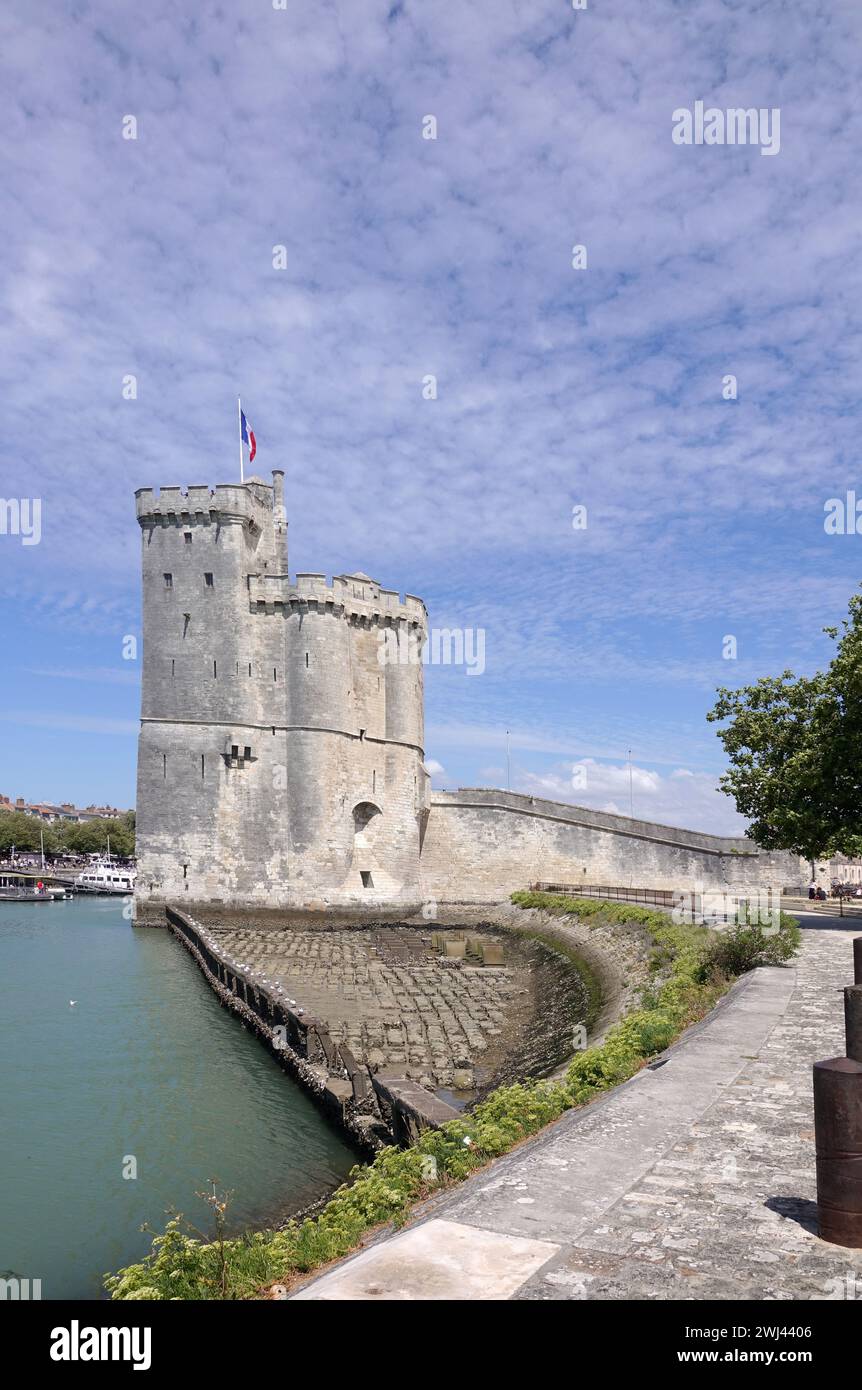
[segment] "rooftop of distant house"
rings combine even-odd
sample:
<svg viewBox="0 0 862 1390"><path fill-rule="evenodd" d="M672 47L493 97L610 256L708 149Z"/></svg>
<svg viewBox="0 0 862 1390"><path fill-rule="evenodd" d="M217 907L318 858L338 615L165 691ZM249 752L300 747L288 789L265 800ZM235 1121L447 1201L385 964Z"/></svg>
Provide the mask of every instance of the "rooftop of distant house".
<svg viewBox="0 0 862 1390"><path fill-rule="evenodd" d="M80 808L71 803L54 804L50 803L28 803L21 796L14 800L0 793L0 811L7 810L22 812L46 822L65 821L85 822L97 819L114 819L125 813L116 807L91 805L85 808Z"/></svg>

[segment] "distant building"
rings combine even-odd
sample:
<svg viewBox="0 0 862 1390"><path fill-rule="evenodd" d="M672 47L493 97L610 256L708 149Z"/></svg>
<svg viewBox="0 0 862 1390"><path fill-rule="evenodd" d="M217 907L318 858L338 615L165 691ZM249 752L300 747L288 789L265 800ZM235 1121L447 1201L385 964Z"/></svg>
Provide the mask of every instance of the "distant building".
<svg viewBox="0 0 862 1390"><path fill-rule="evenodd" d="M827 876L829 882L851 883L857 885L862 885L862 858L856 857L849 857L842 855L834 855L827 863Z"/></svg>
<svg viewBox="0 0 862 1390"><path fill-rule="evenodd" d="M28 803L21 796L14 801L9 797L0 793L0 810L10 810L24 813L47 823L62 821L83 823L98 819L113 819L125 814L117 808L105 806L99 807L92 805L85 808L77 808L71 803L56 804L46 803Z"/></svg>

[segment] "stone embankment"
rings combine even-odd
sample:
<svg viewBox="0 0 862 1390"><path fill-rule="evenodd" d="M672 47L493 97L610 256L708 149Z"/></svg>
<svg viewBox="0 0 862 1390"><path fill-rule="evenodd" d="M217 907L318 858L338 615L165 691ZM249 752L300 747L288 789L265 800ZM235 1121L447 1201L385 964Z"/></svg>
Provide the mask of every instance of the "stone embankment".
<svg viewBox="0 0 862 1390"><path fill-rule="evenodd" d="M262 1040L287 1072L310 1092L329 1115L346 1129L361 1147L374 1151L388 1140L365 1068L360 1067L345 1047L335 1047L324 1023L305 1011L303 1007L282 997L283 991L265 979L258 980L254 971L247 975L205 927L177 908L166 908L167 926L193 957L221 1002L241 1019Z"/></svg>
<svg viewBox="0 0 862 1390"><path fill-rule="evenodd" d="M325 1022L332 1037L375 1070L404 1075L431 1090L447 1086L464 1093L473 1091L476 1071L490 1072L501 1056L507 1027L516 1029L532 1010L530 963L522 951L504 951L499 943L454 933L392 927L370 927L362 930L317 932L292 929L261 932L240 928L215 932L215 939L233 957L276 985ZM498 964L482 964L496 944Z"/></svg>
<svg viewBox="0 0 862 1390"><path fill-rule="evenodd" d="M452 1120L463 1105L497 1085L528 1075L546 1074L570 1058L577 1028L588 1028L591 1043L621 1014L646 980L647 939L637 928L597 927L501 905L491 922L486 908L478 920L465 910L443 928L409 926L346 931L254 930L201 922L175 907L167 910L168 925L193 956L221 1001L254 1030L283 1066L364 1149L373 1151L385 1143L413 1141L422 1130ZM590 978L586 990L579 970Z"/></svg>
<svg viewBox="0 0 862 1390"><path fill-rule="evenodd" d="M565 954L593 981L593 1007L589 1031L589 1045L600 1042L610 1027L621 1018L636 1004L643 989L655 981L650 974L649 961L652 944L647 930L635 924L598 921L594 918L582 921L570 916L563 917L540 909L526 909L502 902L490 914L488 908L456 903L446 905L446 924L469 929L491 926L555 944Z"/></svg>

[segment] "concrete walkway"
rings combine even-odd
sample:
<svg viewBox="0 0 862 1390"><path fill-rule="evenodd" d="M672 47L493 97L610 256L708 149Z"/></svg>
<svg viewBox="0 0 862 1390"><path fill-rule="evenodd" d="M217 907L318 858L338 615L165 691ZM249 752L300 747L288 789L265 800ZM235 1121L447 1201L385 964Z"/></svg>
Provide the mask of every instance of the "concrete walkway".
<svg viewBox="0 0 862 1390"><path fill-rule="evenodd" d="M860 924L837 918L799 914L804 936L803 949L792 967L762 969L742 978L709 1018L689 1031L658 1069L646 1070L584 1110L569 1113L537 1137L456 1188L419 1208L408 1227L375 1243L304 1286L294 1298L313 1299L825 1299L862 1298L862 1253L828 1245L816 1236L811 1063L844 1052L842 989L853 980L852 943Z"/></svg>

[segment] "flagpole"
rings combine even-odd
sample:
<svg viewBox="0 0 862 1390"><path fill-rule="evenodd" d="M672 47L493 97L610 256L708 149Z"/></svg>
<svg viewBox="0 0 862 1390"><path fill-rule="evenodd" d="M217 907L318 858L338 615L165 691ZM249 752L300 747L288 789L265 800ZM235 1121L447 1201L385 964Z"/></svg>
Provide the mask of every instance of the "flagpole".
<svg viewBox="0 0 862 1390"><path fill-rule="evenodd" d="M242 422L241 401L238 394L238 417L239 439L240 469L240 473L241 483L244 483L244 462L242 438Z"/></svg>

